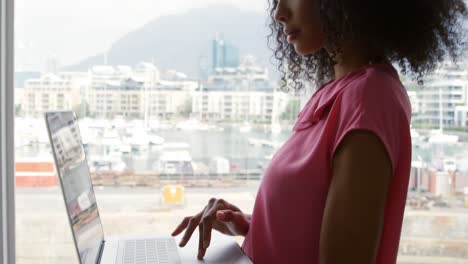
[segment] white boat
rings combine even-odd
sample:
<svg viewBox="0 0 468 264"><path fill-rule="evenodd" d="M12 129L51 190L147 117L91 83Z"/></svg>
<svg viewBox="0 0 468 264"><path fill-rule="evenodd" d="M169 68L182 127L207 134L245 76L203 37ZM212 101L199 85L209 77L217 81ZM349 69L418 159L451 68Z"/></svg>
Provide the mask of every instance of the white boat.
<svg viewBox="0 0 468 264"><path fill-rule="evenodd" d="M131 153L131 146L127 144L122 144L120 147L120 152L123 154L127 154Z"/></svg>
<svg viewBox="0 0 468 264"><path fill-rule="evenodd" d="M169 123L162 123L158 121L149 121L149 126L151 130L151 131L156 132L160 130L168 130L174 128L172 127L174 126Z"/></svg>
<svg viewBox="0 0 468 264"><path fill-rule="evenodd" d="M121 145L121 140L119 135L115 129L106 129L103 134L103 138L102 139L101 144L107 146L116 146Z"/></svg>
<svg viewBox="0 0 468 264"><path fill-rule="evenodd" d="M149 146L150 142L149 136L147 132L143 129L134 128L130 130L129 137L125 138L124 143L130 145L132 149L141 150L147 150Z"/></svg>
<svg viewBox="0 0 468 264"><path fill-rule="evenodd" d="M248 142L250 145L257 146L261 146L262 144L261 140L259 139L252 138L248 138Z"/></svg>
<svg viewBox="0 0 468 264"><path fill-rule="evenodd" d="M189 152L185 150L179 150L175 151L163 151L158 161L153 164L153 169L163 174L172 174L189 175L193 175L194 170L192 164L192 158Z"/></svg>
<svg viewBox="0 0 468 264"><path fill-rule="evenodd" d="M416 139L420 137L421 135L415 130L417 129L410 129L411 138Z"/></svg>
<svg viewBox="0 0 468 264"><path fill-rule="evenodd" d="M203 123L196 119L190 119L188 120L182 121L178 123L177 123L176 127L177 129L190 131L197 130L205 131L210 129L209 125Z"/></svg>
<svg viewBox="0 0 468 264"><path fill-rule="evenodd" d="M271 130L273 134L278 134L282 132L282 128L280 124L278 123L273 123L271 126Z"/></svg>
<svg viewBox="0 0 468 264"><path fill-rule="evenodd" d="M130 126L130 125L123 117L119 116L120 117L115 117L113 121L112 122L112 123L115 128L126 128Z"/></svg>
<svg viewBox="0 0 468 264"><path fill-rule="evenodd" d="M80 123L79 125L81 138L84 145L90 145L90 144L94 145L98 144L97 141L98 140L97 131L96 129L91 129L88 125L84 125Z"/></svg>
<svg viewBox="0 0 468 264"><path fill-rule="evenodd" d="M35 120L31 123L32 127L31 127L35 137L35 143L43 145L45 145L49 144L49 138L46 127L45 122L40 122L43 120L37 119L39 120Z"/></svg>
<svg viewBox="0 0 468 264"><path fill-rule="evenodd" d="M44 145L49 144L49 139L46 131L45 128L44 129L40 129L37 131L39 131L36 139L38 144Z"/></svg>
<svg viewBox="0 0 468 264"><path fill-rule="evenodd" d="M279 145L279 143L277 142L266 140L260 140L262 146L266 147L277 148Z"/></svg>
<svg viewBox="0 0 468 264"><path fill-rule="evenodd" d="M251 131L252 129L252 127L250 123L248 122L244 122L242 126L239 127L239 131L242 133L247 133Z"/></svg>
<svg viewBox="0 0 468 264"><path fill-rule="evenodd" d="M126 164L124 164L126 163L122 161L118 161L113 163L112 164L112 171L114 171L121 172L126 170L127 168Z"/></svg>
<svg viewBox="0 0 468 264"><path fill-rule="evenodd" d="M433 130L432 132L431 130L431 135L429 137L429 143L438 144L450 144L457 143L459 139L459 137L455 135L450 135L442 133L440 130Z"/></svg>
<svg viewBox="0 0 468 264"><path fill-rule="evenodd" d="M162 147L165 150L186 150L190 149L190 147L189 143L185 142L167 142L163 144Z"/></svg>
<svg viewBox="0 0 468 264"><path fill-rule="evenodd" d="M211 173L220 174L226 174L230 172L230 164L229 160L223 157L218 157L220 156L216 157L213 157L210 161L209 165L209 169Z"/></svg>
<svg viewBox="0 0 468 264"><path fill-rule="evenodd" d="M27 139L23 137L20 137L16 136L15 139L15 148L20 148L26 146L28 146L30 143L31 142Z"/></svg>
<svg viewBox="0 0 468 264"><path fill-rule="evenodd" d="M134 140L131 144L131 149L137 151L144 151L142 152L148 151L149 147L149 144L144 143L147 142L142 140L143 141Z"/></svg>
<svg viewBox="0 0 468 264"><path fill-rule="evenodd" d="M88 160L88 164L91 172L110 171L116 172L120 172L124 171L128 168L127 167L124 161L123 161L119 158L108 156L91 156Z"/></svg>
<svg viewBox="0 0 468 264"><path fill-rule="evenodd" d="M165 139L159 136L155 135L150 135L149 138L149 143L155 145L162 145L165 141Z"/></svg>
<svg viewBox="0 0 468 264"><path fill-rule="evenodd" d="M17 117L15 123L15 148L19 148L25 146L31 145L32 143L36 141L36 137L35 132L31 123L32 122L27 119Z"/></svg>

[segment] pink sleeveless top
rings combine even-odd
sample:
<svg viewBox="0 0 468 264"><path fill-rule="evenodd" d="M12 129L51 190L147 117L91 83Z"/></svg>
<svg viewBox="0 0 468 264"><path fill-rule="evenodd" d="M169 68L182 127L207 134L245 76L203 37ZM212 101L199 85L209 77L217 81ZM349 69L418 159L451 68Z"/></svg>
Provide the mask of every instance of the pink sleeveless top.
<svg viewBox="0 0 468 264"><path fill-rule="evenodd" d="M373 132L385 146L392 163L392 176L386 203L384 224L376 264L392 264L396 263L406 198L407 194L411 162L411 139L410 135L411 105L406 91L399 79L398 73L391 64L375 64L362 67L324 85L314 93L299 115L292 135L275 154L264 174L256 199L249 230L242 247L243 251L255 264L294 263L318 263L319 244L322 218L332 173L331 163L334 152L347 133L356 129L363 129Z"/></svg>

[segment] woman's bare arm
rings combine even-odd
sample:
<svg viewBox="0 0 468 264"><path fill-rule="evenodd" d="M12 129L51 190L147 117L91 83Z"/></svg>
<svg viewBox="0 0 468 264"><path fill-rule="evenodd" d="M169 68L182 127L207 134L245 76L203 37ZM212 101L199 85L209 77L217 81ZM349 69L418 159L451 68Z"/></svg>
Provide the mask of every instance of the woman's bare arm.
<svg viewBox="0 0 468 264"><path fill-rule="evenodd" d="M356 130L349 133L338 148L333 159L333 176L327 199L322 223L319 254L320 264L330 264L353 263L366 264L375 263L376 256L380 240L384 219L384 211L388 188L392 172L391 163L383 144L373 132L362 130Z"/></svg>

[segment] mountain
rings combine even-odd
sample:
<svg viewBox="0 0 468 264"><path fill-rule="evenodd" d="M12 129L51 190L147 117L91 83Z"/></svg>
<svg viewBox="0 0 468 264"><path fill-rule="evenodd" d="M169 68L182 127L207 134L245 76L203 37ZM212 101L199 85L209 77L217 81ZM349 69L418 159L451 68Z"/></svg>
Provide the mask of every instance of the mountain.
<svg viewBox="0 0 468 264"><path fill-rule="evenodd" d="M173 69L185 73L190 77L198 77L200 58L204 57L204 64L211 69L212 61L211 51L213 39L217 36L223 36L225 40L238 47L241 56L248 54L254 55L261 66L270 66L270 59L273 53L267 46L267 37L269 30L267 26L267 11L263 14L250 11L244 11L230 5L222 5L218 4L191 10L183 14L160 17L148 23L142 27L127 34L113 43L107 55L107 61L109 65L134 65L141 61L153 61L163 70ZM104 54L98 54L84 60L78 64L65 67L64 70L87 70L90 66L104 63Z"/></svg>

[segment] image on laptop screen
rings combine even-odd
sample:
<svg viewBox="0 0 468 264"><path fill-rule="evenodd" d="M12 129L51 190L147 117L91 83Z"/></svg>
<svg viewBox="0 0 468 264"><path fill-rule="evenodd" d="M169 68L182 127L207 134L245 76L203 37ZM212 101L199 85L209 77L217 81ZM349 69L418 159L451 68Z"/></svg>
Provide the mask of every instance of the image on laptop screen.
<svg viewBox="0 0 468 264"><path fill-rule="evenodd" d="M87 163L77 122L73 112L55 112L46 114L46 120L59 177L75 242L80 259L82 264L95 263L99 255L100 246L104 238L102 227Z"/></svg>

